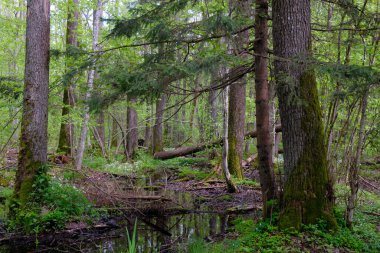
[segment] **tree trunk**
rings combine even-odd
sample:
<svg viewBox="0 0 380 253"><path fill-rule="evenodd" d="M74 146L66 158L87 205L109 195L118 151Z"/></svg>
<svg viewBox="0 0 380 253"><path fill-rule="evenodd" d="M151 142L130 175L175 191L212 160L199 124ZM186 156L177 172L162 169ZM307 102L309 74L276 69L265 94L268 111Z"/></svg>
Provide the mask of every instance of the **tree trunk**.
<svg viewBox="0 0 380 253"><path fill-rule="evenodd" d="M87 105L85 107L85 112L83 118L81 133L79 141L78 146L75 168L79 171L81 169L87 134L88 127L88 123L90 118L89 109ZM92 47L93 51L98 51L98 43L101 14L102 14L102 0L98 0L97 3L96 10L94 10L93 28L93 32ZM85 98L87 102L90 98L93 88L95 73L95 59L88 73L88 79L87 83L88 89L87 89Z"/></svg>
<svg viewBox="0 0 380 253"><path fill-rule="evenodd" d="M136 109L134 108L135 104L136 106L137 98L128 96L127 120L127 153L126 155L128 160L132 159L135 153L137 147L138 141L138 117Z"/></svg>
<svg viewBox="0 0 380 253"><path fill-rule="evenodd" d="M326 220L331 227L336 228L336 222L332 211L333 191L328 173L321 108L319 103L317 85L313 70L304 63L311 55L311 20L310 0L299 1L295 0L273 0L273 32L274 54L282 60L275 60L275 73L277 84L277 92L279 100L280 113L283 137L284 153L284 169L285 173L282 211L280 215L280 227L300 229L302 224L316 223L321 219Z"/></svg>
<svg viewBox="0 0 380 253"><path fill-rule="evenodd" d="M272 126L270 118L270 111L272 111L271 96L268 80L268 28L267 24L268 10L268 0L256 0L256 11L257 9L255 28L255 61L256 107L257 146L259 162L259 170L263 204L263 216L267 218L271 217L273 208L268 205L276 198L276 189L273 165L273 147Z"/></svg>
<svg viewBox="0 0 380 253"><path fill-rule="evenodd" d="M147 115L148 115L146 120L144 138L144 146L151 150L152 145L152 125L151 121L153 120L153 104L147 104Z"/></svg>
<svg viewBox="0 0 380 253"><path fill-rule="evenodd" d="M166 105L167 95L164 93L157 99L156 104L156 111L155 118L156 116L155 124L153 130L153 154L157 152L163 151L163 122L164 112Z"/></svg>
<svg viewBox="0 0 380 253"><path fill-rule="evenodd" d="M99 146L102 150L104 149L105 151L105 127L104 125L105 121L104 112L102 111L101 110L97 116L96 120L96 124L97 124L95 128L96 130L95 129L97 137L98 138L96 138L99 144Z"/></svg>
<svg viewBox="0 0 380 253"><path fill-rule="evenodd" d="M237 192L237 189L233 182L231 178L228 161L229 146L228 135L228 130L229 126L228 125L229 119L228 115L229 111L229 87L226 87L224 97L224 109L223 130L223 144L222 163L222 167L223 173L227 186L227 191L231 193Z"/></svg>
<svg viewBox="0 0 380 253"><path fill-rule="evenodd" d="M244 142L244 128L245 124L246 90L246 75L240 79L232 84L231 83L229 94L228 131L229 152L228 153L228 167L231 173L240 179L243 179L243 172L241 164L243 156ZM247 57L247 53L245 53L245 47L247 47L249 43L249 34L248 30L237 35L232 41L233 53L242 57ZM241 15L248 18L250 15L250 5L248 0L242 1L233 1L230 7L232 9L236 9L236 14Z"/></svg>
<svg viewBox="0 0 380 253"><path fill-rule="evenodd" d="M111 140L111 147L117 147L118 145L118 126L117 121L113 116L112 119L112 123Z"/></svg>
<svg viewBox="0 0 380 253"><path fill-rule="evenodd" d="M209 92L208 97L208 101L210 113L211 123L211 128L210 135L211 133L211 138L219 137L217 121L218 114L217 107L218 90L217 89L213 89ZM218 71L214 71L211 77L211 81L213 84L215 79L216 81L218 78Z"/></svg>
<svg viewBox="0 0 380 253"><path fill-rule="evenodd" d="M361 112L360 127L358 141L354 161L350 164L349 173L350 194L347 202L346 217L346 225L350 228L352 228L353 218L355 206L356 205L357 195L359 188L359 169L361 157L362 150L363 150L365 134L366 117L367 117L366 113L368 101L369 91L367 90L363 96L361 106Z"/></svg>
<svg viewBox="0 0 380 253"><path fill-rule="evenodd" d="M59 142L57 152L67 155L73 156L74 136L74 125L70 117L70 112L75 105L75 99L74 86L71 80L65 84L63 94L63 98L62 119L59 137ZM74 48L78 46L77 35L77 31L79 15L79 0L68 0L68 14L67 23L66 46L66 50L70 49L70 47ZM66 63L68 70L72 64L70 64L70 59L68 59Z"/></svg>
<svg viewBox="0 0 380 253"><path fill-rule="evenodd" d="M47 163L47 146L48 106L49 62L50 12L50 0L45 0L35 1L27 0L27 7L26 47L25 66L23 109L21 128L20 148L16 176L14 194L16 201L22 208L26 207L33 191L33 185L37 175L40 173L46 173L42 168Z"/></svg>

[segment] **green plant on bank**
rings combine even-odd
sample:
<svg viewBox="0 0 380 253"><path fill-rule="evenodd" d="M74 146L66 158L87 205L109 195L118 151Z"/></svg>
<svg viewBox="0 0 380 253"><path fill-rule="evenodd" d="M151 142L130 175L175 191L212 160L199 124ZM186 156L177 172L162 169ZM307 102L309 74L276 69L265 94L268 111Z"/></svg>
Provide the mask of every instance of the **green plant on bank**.
<svg viewBox="0 0 380 253"><path fill-rule="evenodd" d="M134 225L134 227L132 237L131 239L128 229L126 229L128 242L128 248L127 252L130 253L136 253L137 251L137 244L136 246L137 240L136 236L137 232L137 220L136 218Z"/></svg>
<svg viewBox="0 0 380 253"><path fill-rule="evenodd" d="M10 198L8 202L8 209L13 211L8 216L7 224L9 230L18 230L20 229L27 233L32 233L37 234L44 231L50 230L63 229L66 223L70 221L83 219L83 217L87 217L96 216L96 212L92 207L91 203L87 199L82 192L72 186L64 184L52 178L48 175L44 173L40 173L35 180L33 187L33 192L28 206L24 208L20 208L17 204L14 199Z"/></svg>
<svg viewBox="0 0 380 253"><path fill-rule="evenodd" d="M335 214L339 226L338 230L334 232L327 229L327 223L321 220L317 225L303 225L301 232L287 231L281 231L276 225L277 216L273 217L272 221L268 220L260 221L256 223L254 220L238 219L234 221L234 229L239 235L234 239L227 239L221 242L212 244L206 242L200 238L196 238L192 240L184 252L197 253L224 253L247 252L333 252L337 249L341 249L345 252L380 252L380 233L377 231L378 219L377 215L371 215L371 213L377 213L380 208L380 198L378 195L364 191L359 194L359 200L353 230L349 230L345 225L344 216L345 206L340 200L339 205L335 210ZM348 188L342 185L337 185L337 193L342 194Z"/></svg>
<svg viewBox="0 0 380 253"><path fill-rule="evenodd" d="M184 176L188 171L191 175L190 171L192 167L195 167L199 164L203 164L207 162L207 158L194 158L180 157L172 159L166 160L162 160L154 159L153 156L144 151L140 150L136 153L135 161L131 163L125 162L118 158L111 161L101 157L96 156L84 158L84 166L93 169L100 171L121 175L135 174L139 174L145 175L147 171L155 170L160 169L171 169L183 171Z"/></svg>

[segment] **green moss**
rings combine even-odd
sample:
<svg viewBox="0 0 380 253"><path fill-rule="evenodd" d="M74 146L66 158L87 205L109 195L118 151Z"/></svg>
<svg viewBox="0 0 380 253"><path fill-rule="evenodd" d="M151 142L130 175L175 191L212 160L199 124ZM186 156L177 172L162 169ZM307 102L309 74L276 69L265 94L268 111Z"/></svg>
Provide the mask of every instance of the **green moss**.
<svg viewBox="0 0 380 253"><path fill-rule="evenodd" d="M228 150L228 167L231 174L239 179L244 179L243 172L241 165L241 161L240 156L238 152L237 145L237 140L235 136L230 136L228 140L229 141Z"/></svg>
<svg viewBox="0 0 380 253"><path fill-rule="evenodd" d="M317 87L313 71L307 71L301 78L300 82L303 113L302 124L302 128L306 135L306 141L303 149L303 153L299 159L297 164L288 177L284 189L284 206L280 216L280 228L293 228L299 230L301 227L301 223L308 224L316 224L321 219L326 220L331 228L334 229L338 226L334 218L332 205L333 193L332 187L329 179L327 166L326 149L324 141L324 135L322 123L322 116L318 98L318 94Z"/></svg>

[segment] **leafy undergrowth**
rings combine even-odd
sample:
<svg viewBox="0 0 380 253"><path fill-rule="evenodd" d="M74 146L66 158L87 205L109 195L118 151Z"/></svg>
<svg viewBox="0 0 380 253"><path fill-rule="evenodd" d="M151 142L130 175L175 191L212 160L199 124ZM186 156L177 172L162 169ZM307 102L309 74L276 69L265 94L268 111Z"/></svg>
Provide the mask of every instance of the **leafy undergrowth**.
<svg viewBox="0 0 380 253"><path fill-rule="evenodd" d="M139 174L144 175L149 172L161 169L168 169L179 170L179 177L185 177L187 176L193 178L202 179L208 175L209 175L209 172L204 172L192 169L200 164L207 164L207 158L197 157L180 157L172 159L166 160L159 160L155 159L149 154L143 151L139 151L136 156L135 161L131 163L124 162L119 158L114 159L113 161L109 161L104 158L95 156L85 159L84 164L85 166L95 170L114 174L118 175L122 175Z"/></svg>
<svg viewBox="0 0 380 253"><path fill-rule="evenodd" d="M287 231L280 231L275 224L276 218L272 222L268 221L262 221L256 222L250 219L246 220L240 219L235 221L234 231L223 241L216 243L207 243L202 239L196 239L191 242L185 252L198 253L223 253L246 252L380 252L380 248L379 217L375 215L380 209L380 196L364 191L359 196L359 205L355 214L355 222L352 231L345 227L343 218L344 210L344 206L340 204L335 211L340 228L336 231L328 231L323 221L316 225L305 225L301 232ZM339 186L338 192L342 192L345 187Z"/></svg>
<svg viewBox="0 0 380 253"><path fill-rule="evenodd" d="M62 230L69 221L84 221L89 223L92 219L97 216L97 213L83 193L71 185L65 184L47 175L38 175L35 184L33 185L34 189L32 196L33 200L27 208L21 209L13 202L11 196L12 194L8 193L7 207L13 210L12 215L8 215L9 219L5 222L9 231L16 231L20 230L29 234L36 234L47 231L54 230Z"/></svg>

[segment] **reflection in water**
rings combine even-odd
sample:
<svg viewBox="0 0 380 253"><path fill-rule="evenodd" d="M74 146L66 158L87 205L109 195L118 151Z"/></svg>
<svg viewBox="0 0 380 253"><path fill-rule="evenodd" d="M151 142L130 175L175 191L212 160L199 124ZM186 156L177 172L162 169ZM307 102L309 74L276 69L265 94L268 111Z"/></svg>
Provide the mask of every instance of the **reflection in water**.
<svg viewBox="0 0 380 253"><path fill-rule="evenodd" d="M216 236L225 234L232 222L238 216L234 215L212 213L209 207L204 205L200 199L189 193L168 190L164 187L162 188L152 187L157 180L156 178L148 177L141 180L135 180L132 186L124 181L124 193L136 196L164 196L176 201L158 203L153 201L141 203L136 202L135 208L145 207L152 208L152 210L160 210L160 214L152 215L148 215L137 217L137 250L141 253L145 253L164 252L162 253L186 252L187 245L192 239L199 238L211 240ZM48 246L39 245L41 251L46 252L82 252L125 253L128 248L128 242L126 228L132 236L135 217L128 216L128 220L119 221L120 229L116 229L111 231L106 234L100 234L101 238L83 242L75 242L73 246L66 242L62 242L57 245L46 248ZM22 248L16 248L8 246L0 246L0 253L19 252L36 252L36 247ZM165 215L165 210L168 210L174 206L190 210L194 210L197 212L178 215ZM244 215L247 217L253 217L255 213L251 213ZM136 185L142 186L137 190ZM200 210L206 211L203 214Z"/></svg>
<svg viewBox="0 0 380 253"><path fill-rule="evenodd" d="M161 229L159 230L155 229L140 220L138 222L138 230L137 234L138 246L138 252L143 253L151 253L155 252L172 253L181 251L186 252L187 243L192 239L197 238L209 238L218 235L223 235L231 222L237 216L233 216L225 214L205 213L201 214L197 213L191 213L191 214L168 216L163 215L158 217L151 217L148 221ZM126 251L128 244L127 239L122 230L120 232L122 236L118 238L105 239L100 241L98 245L89 245L89 252L101 248L103 253L114 252L120 253ZM164 232L164 231L170 232L171 236Z"/></svg>

